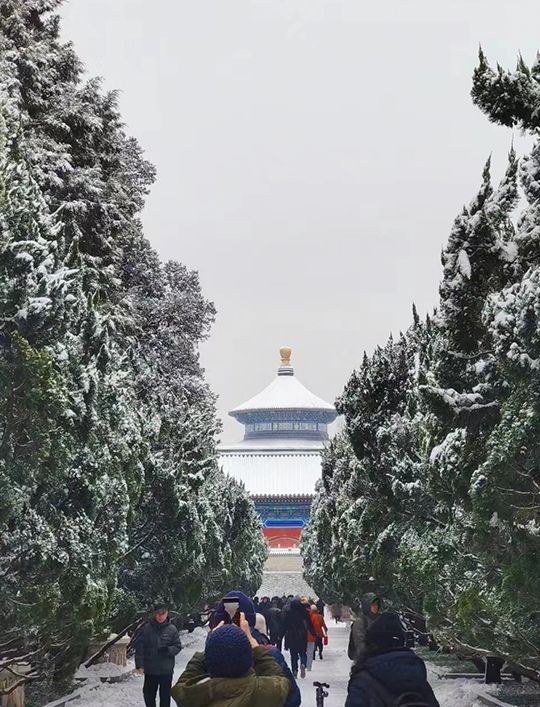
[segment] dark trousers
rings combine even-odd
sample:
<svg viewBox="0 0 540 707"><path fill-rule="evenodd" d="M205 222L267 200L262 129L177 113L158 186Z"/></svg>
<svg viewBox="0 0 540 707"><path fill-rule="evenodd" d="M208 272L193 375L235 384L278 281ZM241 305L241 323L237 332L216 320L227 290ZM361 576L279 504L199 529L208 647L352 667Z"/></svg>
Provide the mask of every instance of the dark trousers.
<svg viewBox="0 0 540 707"><path fill-rule="evenodd" d="M145 674L143 690L143 694L146 707L156 707L156 696L159 687L160 701L160 707L170 707L170 696L173 674L159 675L151 675Z"/></svg>
<svg viewBox="0 0 540 707"><path fill-rule="evenodd" d="M298 671L298 664L300 660L300 665L306 666L307 662L307 651L300 651L296 649L290 648L291 664L291 669L294 675L297 675Z"/></svg>
<svg viewBox="0 0 540 707"><path fill-rule="evenodd" d="M315 658L315 654L318 650L319 654L319 655L322 659L323 647L323 637L321 636L322 637L317 637L316 640L314 648L314 656Z"/></svg>

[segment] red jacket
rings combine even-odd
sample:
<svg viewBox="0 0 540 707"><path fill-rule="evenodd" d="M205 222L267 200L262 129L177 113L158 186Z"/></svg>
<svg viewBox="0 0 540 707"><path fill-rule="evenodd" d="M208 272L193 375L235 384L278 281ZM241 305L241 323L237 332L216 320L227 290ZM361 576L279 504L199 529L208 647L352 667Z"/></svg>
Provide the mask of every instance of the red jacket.
<svg viewBox="0 0 540 707"><path fill-rule="evenodd" d="M310 619L315 635L319 638L323 637L327 631L327 627L325 623L324 618L317 610L310 610ZM313 636L308 632L307 639L308 637L308 642L314 642Z"/></svg>

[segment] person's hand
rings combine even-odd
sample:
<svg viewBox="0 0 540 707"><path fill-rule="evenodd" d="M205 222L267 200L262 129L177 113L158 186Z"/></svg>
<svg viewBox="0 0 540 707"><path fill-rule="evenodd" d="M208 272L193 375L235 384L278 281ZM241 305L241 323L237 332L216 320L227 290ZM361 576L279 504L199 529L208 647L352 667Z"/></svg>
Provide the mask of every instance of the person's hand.
<svg viewBox="0 0 540 707"><path fill-rule="evenodd" d="M158 654L161 655L167 655L168 653L168 647L166 646L162 646L158 648Z"/></svg>
<svg viewBox="0 0 540 707"><path fill-rule="evenodd" d="M137 668L137 674L142 675L144 675L144 668L140 667L142 668Z"/></svg>
<svg viewBox="0 0 540 707"><path fill-rule="evenodd" d="M240 612L240 617L239 626L244 633L247 637L252 647L255 648L259 645L257 641L253 638L249 624L245 616L245 612Z"/></svg>
<svg viewBox="0 0 540 707"><path fill-rule="evenodd" d="M224 626L225 624L224 620L223 622L222 620L218 625L213 628L212 631L214 631Z"/></svg>

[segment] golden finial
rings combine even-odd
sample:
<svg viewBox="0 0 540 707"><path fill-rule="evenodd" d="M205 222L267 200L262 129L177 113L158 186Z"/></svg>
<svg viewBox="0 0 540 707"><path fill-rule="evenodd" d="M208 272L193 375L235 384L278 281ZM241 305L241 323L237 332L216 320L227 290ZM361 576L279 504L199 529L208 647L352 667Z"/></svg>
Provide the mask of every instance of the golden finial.
<svg viewBox="0 0 540 707"><path fill-rule="evenodd" d="M281 365L283 367L290 367L291 363L291 358L292 350L289 346L280 347Z"/></svg>

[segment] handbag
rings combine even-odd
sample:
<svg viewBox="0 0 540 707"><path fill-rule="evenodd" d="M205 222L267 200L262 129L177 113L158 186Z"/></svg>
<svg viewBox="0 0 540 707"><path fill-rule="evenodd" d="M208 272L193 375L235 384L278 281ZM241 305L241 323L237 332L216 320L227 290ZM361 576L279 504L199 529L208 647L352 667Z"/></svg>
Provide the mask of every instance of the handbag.
<svg viewBox="0 0 540 707"><path fill-rule="evenodd" d="M323 638L323 645L327 646L328 644L329 638L328 640L328 635L324 635Z"/></svg>

